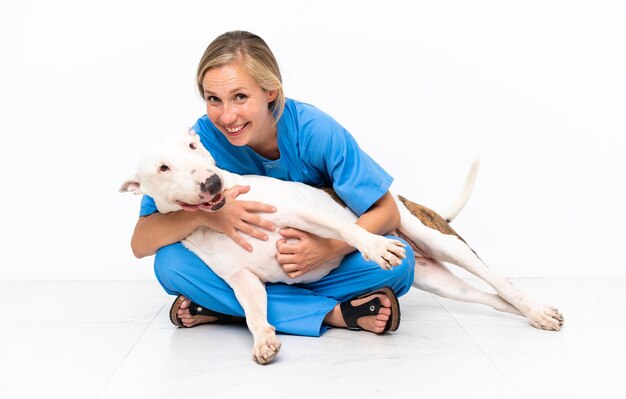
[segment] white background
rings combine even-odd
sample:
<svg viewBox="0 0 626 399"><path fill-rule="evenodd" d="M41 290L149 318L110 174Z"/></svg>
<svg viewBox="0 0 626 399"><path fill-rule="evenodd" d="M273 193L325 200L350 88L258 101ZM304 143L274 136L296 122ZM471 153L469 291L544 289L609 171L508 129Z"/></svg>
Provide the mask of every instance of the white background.
<svg viewBox="0 0 626 399"><path fill-rule="evenodd" d="M287 96L321 107L351 131L364 149L397 178L392 190L435 209L444 210L459 192L472 157L479 152L482 162L473 198L453 225L491 267L510 277L625 276L624 243L624 179L626 63L626 10L623 2L591 1L218 1L88 1L0 0L0 279L152 279L151 258L136 260L130 252L129 241L139 208L139 198L117 193L118 186L133 172L144 142L165 132L189 128L204 111L204 105L195 91L195 68L204 49L213 38L227 30L245 29L263 36L281 64Z"/></svg>

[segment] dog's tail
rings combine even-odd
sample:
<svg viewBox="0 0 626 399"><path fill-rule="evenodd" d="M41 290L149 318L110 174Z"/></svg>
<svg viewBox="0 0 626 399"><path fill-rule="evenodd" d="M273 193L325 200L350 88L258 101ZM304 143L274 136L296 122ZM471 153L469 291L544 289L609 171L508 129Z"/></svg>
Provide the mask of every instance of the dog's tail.
<svg viewBox="0 0 626 399"><path fill-rule="evenodd" d="M475 183L480 163L478 155L474 160L471 166L466 179L465 184L461 193L458 197L456 201L448 211L444 213L441 213L441 216L449 223L457 217L468 201L472 193Z"/></svg>

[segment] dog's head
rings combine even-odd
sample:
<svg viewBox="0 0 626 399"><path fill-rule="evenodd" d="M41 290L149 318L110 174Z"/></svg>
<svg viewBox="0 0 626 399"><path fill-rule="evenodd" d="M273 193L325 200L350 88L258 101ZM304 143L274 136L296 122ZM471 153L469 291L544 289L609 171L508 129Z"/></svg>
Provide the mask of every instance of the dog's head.
<svg viewBox="0 0 626 399"><path fill-rule="evenodd" d="M131 192L135 194L145 194L152 197L161 213L166 213L183 209L187 211L203 210L212 212L221 209L225 203L225 198L223 194L223 180L212 156L201 143L198 135L192 131L167 136L146 151L140 162L136 174L121 186L119 192Z"/></svg>

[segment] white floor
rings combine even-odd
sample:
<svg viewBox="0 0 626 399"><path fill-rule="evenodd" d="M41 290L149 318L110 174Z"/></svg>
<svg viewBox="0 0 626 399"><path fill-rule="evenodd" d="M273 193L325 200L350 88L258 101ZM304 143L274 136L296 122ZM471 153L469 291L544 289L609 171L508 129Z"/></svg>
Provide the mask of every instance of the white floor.
<svg viewBox="0 0 626 399"><path fill-rule="evenodd" d="M154 281L102 282L61 281L51 282L0 282L0 398L96 398L101 399L142 398L305 398L319 396L349 398L626 398L626 280L541 279L518 279L513 282L536 298L559 307L565 315L566 323L561 333L545 332L531 328L522 318L500 313L485 307L448 301L416 290L401 298L402 324L397 332L382 336L369 333L334 329L320 338L280 335L283 345L278 361L268 366L258 366L250 360L251 337L244 326L202 326L191 329L177 329L170 324L167 314L171 300Z"/></svg>

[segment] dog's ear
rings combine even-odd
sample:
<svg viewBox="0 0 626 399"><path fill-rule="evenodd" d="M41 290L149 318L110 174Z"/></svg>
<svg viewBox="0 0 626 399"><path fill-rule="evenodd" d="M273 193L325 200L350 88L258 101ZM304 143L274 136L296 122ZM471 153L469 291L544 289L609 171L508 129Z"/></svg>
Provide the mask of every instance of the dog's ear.
<svg viewBox="0 0 626 399"><path fill-rule="evenodd" d="M135 177L128 180L120 187L119 192L123 193L127 192L131 192L136 195L141 194L143 194L139 180Z"/></svg>
<svg viewBox="0 0 626 399"><path fill-rule="evenodd" d="M201 144L200 136L192 129L191 128L188 132L189 134L196 144Z"/></svg>

